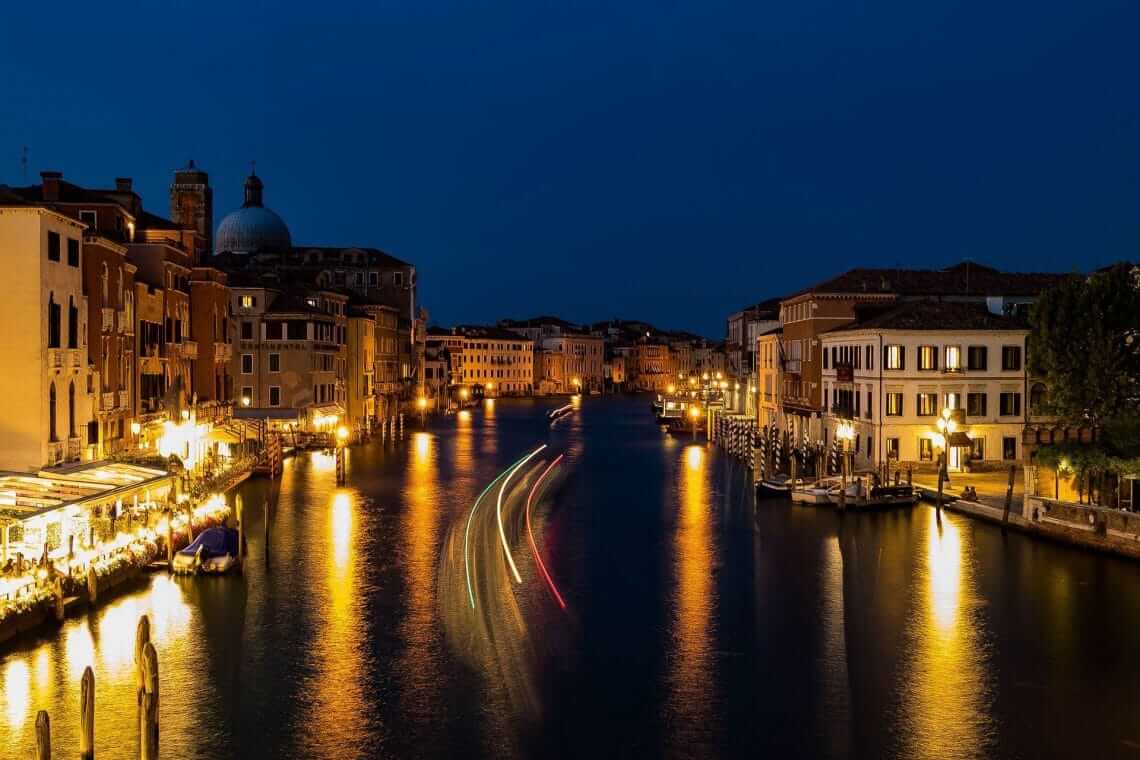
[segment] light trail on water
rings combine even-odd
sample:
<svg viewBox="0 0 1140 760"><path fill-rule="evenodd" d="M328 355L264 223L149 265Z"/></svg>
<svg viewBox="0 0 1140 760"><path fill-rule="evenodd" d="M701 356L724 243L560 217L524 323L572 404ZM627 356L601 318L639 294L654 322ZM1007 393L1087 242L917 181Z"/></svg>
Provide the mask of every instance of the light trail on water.
<svg viewBox="0 0 1140 760"><path fill-rule="evenodd" d="M506 558L517 584L521 584L521 577L513 560L505 534L502 517L502 501L506 488L514 474L524 464L547 447L544 443L521 460L510 471L500 487L497 503L497 517L499 534Z"/></svg>
<svg viewBox="0 0 1140 760"><path fill-rule="evenodd" d="M532 530L530 517L532 501L540 485L546 477L563 458L565 454L560 454L541 474L532 487L527 499L526 508L526 523L529 541L538 566L561 608L566 610L566 605L563 599L546 568L537 549Z"/></svg>
<svg viewBox="0 0 1140 760"><path fill-rule="evenodd" d="M472 521L481 501L497 482L513 470L515 466L522 464L530 456L528 455L506 469L490 482L476 500L469 515L464 536L464 562L471 609L475 609L475 600L473 592L472 575L468 555L469 538Z"/></svg>

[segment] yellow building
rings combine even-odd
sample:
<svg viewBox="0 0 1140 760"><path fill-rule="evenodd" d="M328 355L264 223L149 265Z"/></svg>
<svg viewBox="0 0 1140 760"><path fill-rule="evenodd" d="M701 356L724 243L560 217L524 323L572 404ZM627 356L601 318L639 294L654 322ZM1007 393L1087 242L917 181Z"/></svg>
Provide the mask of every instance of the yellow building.
<svg viewBox="0 0 1140 760"><path fill-rule="evenodd" d="M367 429L376 415L375 378L376 356L376 323L374 318L365 311L350 306L347 318L346 389L346 412L349 424Z"/></svg>
<svg viewBox="0 0 1140 760"><path fill-rule="evenodd" d="M455 328L455 333L465 336L462 363L462 383L469 386L482 386L486 394L491 396L528 395L533 392L533 341L503 328L476 326L460 326Z"/></svg>
<svg viewBox="0 0 1140 760"><path fill-rule="evenodd" d="M0 331L0 353L7 363L0 377L0 398L4 398L4 413L0 428L0 470L35 471L42 467L92 456L99 437L90 438L88 425L94 418L94 394L97 380L88 363L87 299L84 294L81 253L84 224L49 209L0 195L0 247L5 259L5 293L0 306L0 321L8 328Z"/></svg>

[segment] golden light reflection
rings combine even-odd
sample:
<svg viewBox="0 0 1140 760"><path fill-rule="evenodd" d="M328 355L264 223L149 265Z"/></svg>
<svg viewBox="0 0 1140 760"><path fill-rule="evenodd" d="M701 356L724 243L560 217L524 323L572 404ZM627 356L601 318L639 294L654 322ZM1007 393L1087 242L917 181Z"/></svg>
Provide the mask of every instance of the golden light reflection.
<svg viewBox="0 0 1140 760"><path fill-rule="evenodd" d="M674 544L675 570L677 585L674 601L674 615L668 702L672 725L681 733L706 730L711 721L712 699L711 689L714 683L711 620L713 609L712 559L714 550L710 520L711 493L708 480L706 452L702 446L690 445L685 448L679 479L679 512Z"/></svg>
<svg viewBox="0 0 1140 760"><path fill-rule="evenodd" d="M336 464L336 459L334 453L327 453L321 450L314 450L310 452L310 460L313 470L317 472L331 472L335 470Z"/></svg>
<svg viewBox="0 0 1140 760"><path fill-rule="evenodd" d="M4 694L8 724L13 733L21 728L28 717L31 696L31 674L27 663L22 659L12 658L4 669Z"/></svg>
<svg viewBox="0 0 1140 760"><path fill-rule="evenodd" d="M150 621L152 640L167 641L181 638L190 624L191 612L179 583L166 575L153 575L151 588L146 595L127 596L113 602L106 608L99 620L98 629L99 644L97 653L104 673L117 679L126 677L134 670L134 643L138 621L141 615L146 614Z"/></svg>
<svg viewBox="0 0 1140 760"><path fill-rule="evenodd" d="M95 646L88 622L84 621L79 624L67 630L64 641L64 650L70 678L77 679L81 677L83 672L86 667L95 665Z"/></svg>
<svg viewBox="0 0 1140 760"><path fill-rule="evenodd" d="M990 699L985 662L987 649L983 637L984 626L974 618L978 608L968 551L973 548L964 544L965 538L957 522L945 515L939 520L935 510L929 510L925 564L920 568L917 607L910 631L913 656L906 669L905 696L903 700L905 739L909 746L906 756L920 758L955 757L963 747L976 748L984 746L990 727L988 704Z"/></svg>
<svg viewBox="0 0 1140 760"><path fill-rule="evenodd" d="M458 412L457 419L460 424L460 427L469 426L472 418L470 410L464 409Z"/></svg>
<svg viewBox="0 0 1140 760"><path fill-rule="evenodd" d="M333 554L335 566L339 568L343 568L349 557L353 515L350 497L347 492L339 492L334 495L332 506L332 517L331 521Z"/></svg>
<svg viewBox="0 0 1140 760"><path fill-rule="evenodd" d="M437 533L439 529L439 465L435 438L426 433L418 433L415 437L409 477L404 492L406 507L400 533L403 551L407 593L407 612L400 626L400 635L405 644L397 672L404 686L402 693L416 702L415 713L431 714L439 709L439 689L442 678L433 652L439 632L436 616ZM459 433L457 442L465 441L470 446L471 431L468 427Z"/></svg>

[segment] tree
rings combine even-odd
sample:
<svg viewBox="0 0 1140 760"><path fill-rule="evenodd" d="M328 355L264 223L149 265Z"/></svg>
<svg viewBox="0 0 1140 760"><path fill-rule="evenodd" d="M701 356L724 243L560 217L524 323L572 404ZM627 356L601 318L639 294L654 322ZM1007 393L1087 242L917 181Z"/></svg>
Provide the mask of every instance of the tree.
<svg viewBox="0 0 1140 760"><path fill-rule="evenodd" d="M1135 421L1140 415L1140 285L1134 265L1122 263L1084 278L1074 277L1042 294L1032 310L1028 368L1031 374L1042 379L1049 389L1044 411L1068 426L1089 428L1099 432L1107 426Z"/></svg>

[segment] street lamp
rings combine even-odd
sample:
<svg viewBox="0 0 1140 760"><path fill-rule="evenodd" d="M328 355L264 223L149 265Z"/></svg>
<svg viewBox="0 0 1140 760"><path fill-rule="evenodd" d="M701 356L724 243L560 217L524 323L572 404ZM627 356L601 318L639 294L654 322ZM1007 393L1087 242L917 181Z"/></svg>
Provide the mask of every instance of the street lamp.
<svg viewBox="0 0 1140 760"><path fill-rule="evenodd" d="M248 396L242 396L241 401L241 405L248 408L251 404L251 398Z"/></svg>
<svg viewBox="0 0 1140 760"><path fill-rule="evenodd" d="M674 394L676 389L674 384L669 384L667 387L667 391L670 395Z"/></svg>
<svg viewBox="0 0 1140 760"><path fill-rule="evenodd" d="M836 431L836 438L842 442L841 447L841 477L840 504L841 508L845 508L846 498L846 491L848 467L848 457L851 443L854 439L855 433L853 422L841 421L838 425Z"/></svg>
<svg viewBox="0 0 1140 760"><path fill-rule="evenodd" d="M423 395L417 398L417 407L420 411L421 423L421 429L424 427L427 404L427 400Z"/></svg>
<svg viewBox="0 0 1140 760"><path fill-rule="evenodd" d="M700 409L695 404L689 407L689 414L692 426L692 436L695 441L696 429L697 421L701 415Z"/></svg>

